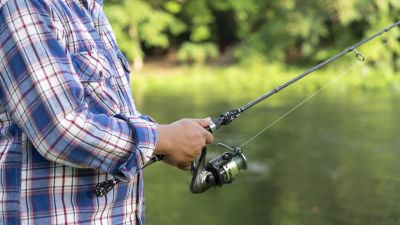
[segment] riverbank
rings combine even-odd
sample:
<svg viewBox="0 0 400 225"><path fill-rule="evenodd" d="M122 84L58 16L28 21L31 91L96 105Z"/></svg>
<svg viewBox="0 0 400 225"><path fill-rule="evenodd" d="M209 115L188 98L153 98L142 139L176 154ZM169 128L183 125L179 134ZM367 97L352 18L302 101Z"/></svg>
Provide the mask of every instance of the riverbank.
<svg viewBox="0 0 400 225"><path fill-rule="evenodd" d="M246 97L246 98L258 96L265 92L278 86L304 72L308 68L289 68L276 64L262 65L260 64L247 67L243 66L176 66L154 67L132 75L132 86L136 99L148 94L161 95L180 95L211 96L218 98L233 98ZM365 92L381 92L400 93L400 75L382 68L364 66L360 63L343 65L338 67L330 67L327 69L321 69L306 77L290 87L291 94L303 94L312 93L332 82L329 88L336 92L344 93L345 94L356 91Z"/></svg>

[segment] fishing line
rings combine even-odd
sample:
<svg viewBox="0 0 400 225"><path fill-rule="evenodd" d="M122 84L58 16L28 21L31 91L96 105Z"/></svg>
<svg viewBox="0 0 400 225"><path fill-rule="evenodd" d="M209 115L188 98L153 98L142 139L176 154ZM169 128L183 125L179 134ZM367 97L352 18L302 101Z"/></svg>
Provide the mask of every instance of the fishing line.
<svg viewBox="0 0 400 225"><path fill-rule="evenodd" d="M260 135L269 129L281 120L288 116L288 115L307 102L312 98L330 86L331 86L335 83L355 67L361 65L365 61L367 57L365 57L362 53L355 49L354 49L356 60L357 58L358 62L349 67L339 75L331 80L330 82L321 88L292 108L280 117L271 123L261 130L255 135L243 143L240 147L241 148L246 145L252 141ZM389 41L384 41L384 42L381 46L371 53L369 55L373 54L379 51L388 44ZM400 36L399 35L396 39L400 38Z"/></svg>

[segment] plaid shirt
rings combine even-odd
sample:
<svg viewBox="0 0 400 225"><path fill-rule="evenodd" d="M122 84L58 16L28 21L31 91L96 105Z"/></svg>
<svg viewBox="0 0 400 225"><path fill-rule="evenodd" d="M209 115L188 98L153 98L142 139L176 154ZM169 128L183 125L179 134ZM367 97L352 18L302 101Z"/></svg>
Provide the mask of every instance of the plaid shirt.
<svg viewBox="0 0 400 225"><path fill-rule="evenodd" d="M29 224L45 225L54 224L143 224L143 184L141 167L153 153L157 135L155 123L136 111L129 84L129 65L117 45L110 26L102 10L102 0L0 0L0 221L0 225ZM104 197L96 197L94 190L95 185L114 177L123 180Z"/></svg>

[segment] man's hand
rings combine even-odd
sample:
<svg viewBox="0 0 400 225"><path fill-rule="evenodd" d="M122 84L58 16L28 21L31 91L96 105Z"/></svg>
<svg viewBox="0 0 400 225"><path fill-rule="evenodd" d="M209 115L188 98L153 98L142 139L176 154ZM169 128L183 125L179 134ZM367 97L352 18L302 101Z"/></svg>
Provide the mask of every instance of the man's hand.
<svg viewBox="0 0 400 225"><path fill-rule="evenodd" d="M210 117L205 119L183 119L167 125L158 125L158 142L156 146L155 154L160 155L165 155L166 157L165 161L170 164L184 170L189 170L191 162L198 156L205 145L213 142L213 135L205 129L211 121Z"/></svg>

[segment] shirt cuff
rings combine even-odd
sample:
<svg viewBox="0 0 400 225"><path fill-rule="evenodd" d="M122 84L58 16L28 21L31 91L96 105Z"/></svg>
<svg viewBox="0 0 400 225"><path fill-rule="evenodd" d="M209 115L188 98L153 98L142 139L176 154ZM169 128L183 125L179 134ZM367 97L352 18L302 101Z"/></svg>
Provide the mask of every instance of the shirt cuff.
<svg viewBox="0 0 400 225"><path fill-rule="evenodd" d="M118 168L122 176L116 176L117 178L123 180L121 181L131 180L138 170L140 170L144 164L150 160L154 152L156 146L158 134L157 129L157 125L154 120L147 116L143 115L139 117L135 116L123 116L122 118L127 121L132 128L134 137L134 145L133 154L128 158L129 159Z"/></svg>

